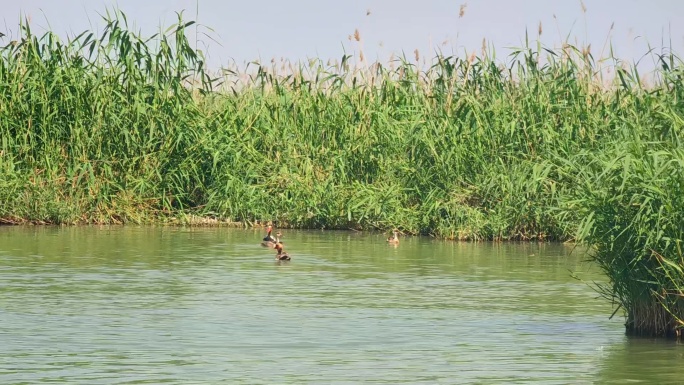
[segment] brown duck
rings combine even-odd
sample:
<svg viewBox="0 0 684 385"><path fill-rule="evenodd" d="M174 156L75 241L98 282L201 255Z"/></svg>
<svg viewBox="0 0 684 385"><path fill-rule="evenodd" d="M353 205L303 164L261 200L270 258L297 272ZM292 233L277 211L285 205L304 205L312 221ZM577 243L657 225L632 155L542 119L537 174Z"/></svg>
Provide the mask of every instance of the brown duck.
<svg viewBox="0 0 684 385"><path fill-rule="evenodd" d="M283 261L287 261L291 260L291 258L288 253L283 250L283 244L279 241L275 244L274 248L276 249L277 253L275 257L276 260Z"/></svg>
<svg viewBox="0 0 684 385"><path fill-rule="evenodd" d="M390 244L395 244L395 245L399 244L398 231L396 230L393 231L393 236L391 236L387 238L387 242Z"/></svg>
<svg viewBox="0 0 684 385"><path fill-rule="evenodd" d="M271 235L272 231L272 227L270 224L267 228L267 234L263 239L261 243L261 246L271 248L273 248L278 241L277 238L275 238ZM275 235L278 237L282 234L278 233Z"/></svg>

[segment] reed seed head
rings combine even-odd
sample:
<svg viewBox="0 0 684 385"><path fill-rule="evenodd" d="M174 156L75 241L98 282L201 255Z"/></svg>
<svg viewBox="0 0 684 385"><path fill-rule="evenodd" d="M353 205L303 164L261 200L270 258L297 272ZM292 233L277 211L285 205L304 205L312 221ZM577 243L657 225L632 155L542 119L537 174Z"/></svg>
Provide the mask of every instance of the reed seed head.
<svg viewBox="0 0 684 385"><path fill-rule="evenodd" d="M359 28L355 29L354 36L353 34L354 39L358 42L361 40L360 33L358 29Z"/></svg>
<svg viewBox="0 0 684 385"><path fill-rule="evenodd" d="M467 3L463 3L465 4L461 4L459 10L459 18L461 18L465 15L465 11L467 6Z"/></svg>

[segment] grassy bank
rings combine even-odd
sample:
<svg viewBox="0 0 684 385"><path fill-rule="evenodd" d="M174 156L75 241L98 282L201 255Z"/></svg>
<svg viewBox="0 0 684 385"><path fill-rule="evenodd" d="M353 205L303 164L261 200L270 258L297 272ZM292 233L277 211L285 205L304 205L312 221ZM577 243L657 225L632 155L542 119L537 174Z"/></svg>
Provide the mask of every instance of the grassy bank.
<svg viewBox="0 0 684 385"><path fill-rule="evenodd" d="M552 162L558 152L600 151L624 124L650 135L640 120L625 121L624 117L642 97L639 91L597 89L591 59L570 47L549 55L550 63L538 64L542 50L523 49L509 63L498 63L485 55L480 58L436 57L432 67L422 71L406 60L385 65L355 66L347 55L334 66L315 61L277 75L276 65L262 66L237 88L226 81L217 93L211 89L224 79L211 79L204 70L202 59L191 47L186 36L188 24L181 21L164 35L141 37L125 29L125 18L115 14L101 34L86 32L63 43L51 33L37 37L23 24L21 37L0 51L0 115L1 155L0 216L7 222L25 220L50 223L154 222L186 213L216 216L239 222L274 220L285 226L340 228L400 228L406 232L460 239L568 239L573 222L561 220L552 212L571 186L558 178ZM642 107L644 121L657 113Z"/></svg>
<svg viewBox="0 0 684 385"><path fill-rule="evenodd" d="M398 227L404 232L464 240L577 239L595 246L592 258L609 274L610 285L600 290L628 312L628 329L636 333L674 334L682 316L682 237L684 202L679 196L684 180L680 137L684 120L682 62L672 54L654 56L660 69L646 87L635 68L610 57L600 62L613 64L609 85L592 54L567 45L557 51L527 46L502 63L484 51L480 57L435 57L431 68L421 69L408 59L370 66L346 55L335 65L314 61L280 70L278 63L253 66L255 72L213 79L204 69L201 55L191 48L183 20L159 36L142 37L127 30L124 16L115 13L100 34L86 32L63 43L51 33L36 37L25 23L20 38L0 50L0 217L2 222L77 223L166 222L189 216L214 217L230 222L276 221L280 227L383 229Z"/></svg>

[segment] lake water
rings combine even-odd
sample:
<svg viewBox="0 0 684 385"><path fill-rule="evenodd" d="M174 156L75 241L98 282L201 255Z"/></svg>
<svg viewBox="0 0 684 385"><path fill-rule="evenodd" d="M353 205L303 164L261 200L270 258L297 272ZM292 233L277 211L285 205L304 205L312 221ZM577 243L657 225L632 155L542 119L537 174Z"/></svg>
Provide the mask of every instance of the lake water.
<svg viewBox="0 0 684 385"><path fill-rule="evenodd" d="M626 338L621 313L609 321L613 309L586 284L570 277L573 271L588 282L606 280L596 267L583 261L586 255L564 244L460 243L408 236L396 247L385 244L387 234L284 230L285 249L294 257L290 262L275 262L273 251L259 246L262 229L128 227L0 227L0 384L66 383L71 384L352 384L359 383L390 384L514 383L569 384L677 383L684 380L684 346L671 341Z"/></svg>

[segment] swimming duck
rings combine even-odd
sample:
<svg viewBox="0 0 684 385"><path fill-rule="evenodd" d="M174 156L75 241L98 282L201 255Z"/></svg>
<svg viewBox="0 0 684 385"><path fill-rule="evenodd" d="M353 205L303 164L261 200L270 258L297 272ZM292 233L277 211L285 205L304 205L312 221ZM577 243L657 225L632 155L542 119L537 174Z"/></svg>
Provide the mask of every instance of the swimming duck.
<svg viewBox="0 0 684 385"><path fill-rule="evenodd" d="M267 231L267 235L263 238L263 242L261 244L262 246L272 248L276 240L271 234L272 230L272 226L268 224Z"/></svg>
<svg viewBox="0 0 684 385"><path fill-rule="evenodd" d="M278 242L278 239L273 237L270 232L273 231L273 226L269 225L266 229L267 232L265 237L264 238L261 243L261 246L271 248ZM280 237L282 235L279 231L276 235L276 237Z"/></svg>
<svg viewBox="0 0 684 385"><path fill-rule="evenodd" d="M393 231L393 236L391 236L387 238L387 242L391 244L399 244L398 231L396 230Z"/></svg>
<svg viewBox="0 0 684 385"><path fill-rule="evenodd" d="M283 235L279 232L275 234L277 235L274 239L270 234L266 237L270 237L271 240L267 240L265 236L264 240L260 243L263 247L274 248L277 243L282 243L279 238Z"/></svg>
<svg viewBox="0 0 684 385"><path fill-rule="evenodd" d="M291 258L288 253L284 252L283 249L283 245L281 242L277 242L274 247L276 249L277 253L275 257L276 260L283 261L287 261L291 260Z"/></svg>
<svg viewBox="0 0 684 385"><path fill-rule="evenodd" d="M267 235L262 239L265 241L273 241L275 240L271 234L272 232L272 225L268 225L267 228Z"/></svg>

